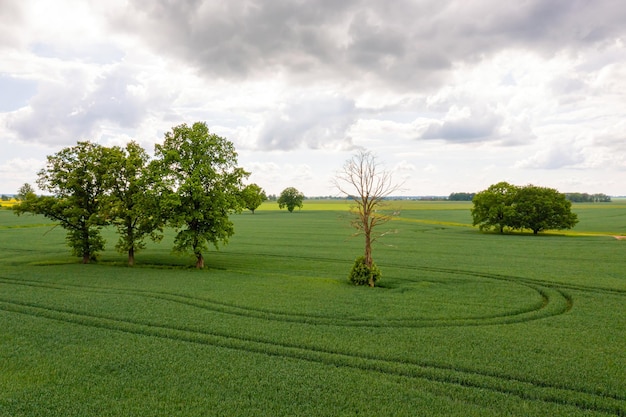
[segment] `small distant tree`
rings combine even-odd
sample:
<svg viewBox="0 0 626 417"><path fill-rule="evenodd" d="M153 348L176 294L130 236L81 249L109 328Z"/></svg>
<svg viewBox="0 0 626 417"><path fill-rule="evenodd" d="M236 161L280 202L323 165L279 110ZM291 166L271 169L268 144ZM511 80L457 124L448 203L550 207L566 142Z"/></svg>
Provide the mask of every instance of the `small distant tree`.
<svg viewBox="0 0 626 417"><path fill-rule="evenodd" d="M258 185L253 183L246 186L242 191L241 197L242 197L245 208L249 210L254 214L255 210L265 201L269 198L266 195L264 190Z"/></svg>
<svg viewBox="0 0 626 417"><path fill-rule="evenodd" d="M506 182L501 182L492 185L487 189L476 194L473 198L473 207L471 211L474 226L478 225L480 230L489 230L493 228L502 233L506 227L512 227L515 213L514 207L515 197L519 188Z"/></svg>
<svg viewBox="0 0 626 417"><path fill-rule="evenodd" d="M24 183L18 190L18 191L16 195L16 199L20 201L24 201L36 197L35 191L33 187L28 183Z"/></svg>
<svg viewBox="0 0 626 417"><path fill-rule="evenodd" d="M280 209L286 207L290 213L294 211L295 207L302 208L303 205L304 195L294 187L288 187L282 191L277 201Z"/></svg>
<svg viewBox="0 0 626 417"><path fill-rule="evenodd" d="M376 281L381 275L374 263L372 255L372 244L379 238L383 236L389 232L376 233L377 228L391 220L391 214L380 211L385 207L385 199L393 193L399 190L400 186L393 182L390 172L382 169L371 152L362 150L355 155L344 164L343 169L335 176L334 185L339 191L353 200L355 206L350 210L354 215L354 220L350 223L357 231L355 235L363 235L365 240L364 257L357 259L350 275L351 283L362 284L363 280L357 279L357 275L367 274L366 282L371 287L375 286Z"/></svg>
<svg viewBox="0 0 626 417"><path fill-rule="evenodd" d="M72 147L68 147L53 155L47 157L46 167L39 171L37 183L40 189L48 192L53 195L26 199L13 208L18 215L28 212L35 214L40 214L57 222L67 230L66 240L75 255L81 257L84 264L96 259L97 252L103 250L105 242L100 232L101 228L109 223L110 200L107 195L111 180L109 165L111 153L110 149L91 142L83 141Z"/></svg>
<svg viewBox="0 0 626 417"><path fill-rule="evenodd" d="M174 245L174 250L178 252L191 252L196 256L196 268L204 268L203 252L208 249L207 243L212 243L217 249L219 243L227 243L230 236L234 235L234 226L229 217L230 212L242 210L241 191L243 187L242 182L249 174L237 165L237 155L233 143L215 134L210 134L205 122L196 122L191 127L185 124L174 127L171 131L166 133L164 143L155 147L156 167L160 176L169 187L161 196L162 204L171 225L177 229Z"/></svg>

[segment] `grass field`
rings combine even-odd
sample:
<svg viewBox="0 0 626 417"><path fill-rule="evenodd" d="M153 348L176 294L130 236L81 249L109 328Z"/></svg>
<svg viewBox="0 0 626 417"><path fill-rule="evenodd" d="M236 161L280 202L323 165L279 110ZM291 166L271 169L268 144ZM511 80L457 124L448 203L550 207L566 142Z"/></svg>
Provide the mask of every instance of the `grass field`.
<svg viewBox="0 0 626 417"><path fill-rule="evenodd" d="M0 210L0 416L508 416L626 416L626 241L612 237L626 234L626 203L574 205L581 223L572 231L539 235L481 233L471 226L470 203L440 202L396 202L400 213L388 227L398 230L374 248L374 258L384 274L378 289L349 286L346 277L355 257L362 253L362 240L350 237L345 203L334 201L305 201L304 208L291 214L267 202L255 214L245 213L233 216L237 232L226 247L206 254L207 269L194 270L192 257L171 255L172 234L138 254L135 268L124 267L124 257L108 249L97 264L82 265L68 254L63 231L42 217L17 217L7 210ZM106 230L110 249L116 236Z"/></svg>

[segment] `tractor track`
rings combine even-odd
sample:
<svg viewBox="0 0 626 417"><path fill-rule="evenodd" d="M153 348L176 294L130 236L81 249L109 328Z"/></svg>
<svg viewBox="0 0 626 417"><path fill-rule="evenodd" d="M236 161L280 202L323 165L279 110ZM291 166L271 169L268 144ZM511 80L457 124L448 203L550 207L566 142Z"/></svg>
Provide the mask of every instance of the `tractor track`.
<svg viewBox="0 0 626 417"><path fill-rule="evenodd" d="M502 373L481 371L446 365L401 359L393 360L370 354L355 354L345 351L288 343L281 343L260 337L240 336L212 330L200 330L182 325L166 325L146 320L136 320L101 314L93 314L75 309L66 309L42 303L25 302L4 297L0 301L0 310L84 326L191 343L234 349L247 352L303 360L330 365L346 367L410 378L422 379L516 396L523 399L571 406L580 409L622 416L626 414L626 396L617 395L570 387L564 384L555 385L529 378L515 377ZM0 283L7 285L17 285L64 291L86 291L154 298L170 302L179 303L213 312L225 312L216 309L214 303L201 298L172 293L118 288L45 283L0 277ZM275 321L277 317L263 317ZM240 316L250 317L246 313Z"/></svg>

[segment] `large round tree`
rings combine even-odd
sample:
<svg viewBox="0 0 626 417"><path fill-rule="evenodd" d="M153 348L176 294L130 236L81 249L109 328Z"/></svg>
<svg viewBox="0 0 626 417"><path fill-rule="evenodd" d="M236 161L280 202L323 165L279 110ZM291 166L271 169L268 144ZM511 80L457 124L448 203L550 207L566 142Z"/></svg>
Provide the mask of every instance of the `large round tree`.
<svg viewBox="0 0 626 417"><path fill-rule="evenodd" d="M535 235L544 230L556 230L571 229L579 222L576 214L571 212L571 202L567 199L565 195L552 188L542 187L532 185L528 185L519 189L516 195L514 227L518 229L531 229Z"/></svg>
<svg viewBox="0 0 626 417"><path fill-rule="evenodd" d="M233 224L228 217L231 212L241 210L243 203L241 197L242 181L249 174L237 165L237 155L233 143L215 134L210 133L205 123L196 122L191 127L185 124L174 127L171 131L166 133L164 143L155 147L155 155L161 170L161 177L169 186L169 191L162 196L162 205L171 225L178 229L175 239L174 250L180 252L191 252L196 256L196 268L204 268L203 251L207 251L209 242L218 248L219 243L227 243L234 232Z"/></svg>
<svg viewBox="0 0 626 417"><path fill-rule="evenodd" d="M302 208L304 198L304 194L299 191L293 187L288 187L282 191L277 201L280 209L286 207L290 213L297 207Z"/></svg>
<svg viewBox="0 0 626 417"><path fill-rule="evenodd" d="M486 188L487 189L475 194L473 198L473 207L471 211L474 226L478 225L480 230L485 230L496 229L502 234L507 227L513 228L515 211L514 206L515 200L519 187L503 181Z"/></svg>
<svg viewBox="0 0 626 417"><path fill-rule="evenodd" d="M65 148L53 155L47 157L47 164L38 174L37 185L48 195L37 197L32 193L28 193L25 199L13 208L18 215L27 212L42 215L60 224L67 232L66 240L73 254L82 258L84 264L96 259L97 253L104 249L105 242L100 232L102 227L109 223L110 200L108 194L112 179L112 173L110 168L111 150L98 144L82 140L74 146Z"/></svg>

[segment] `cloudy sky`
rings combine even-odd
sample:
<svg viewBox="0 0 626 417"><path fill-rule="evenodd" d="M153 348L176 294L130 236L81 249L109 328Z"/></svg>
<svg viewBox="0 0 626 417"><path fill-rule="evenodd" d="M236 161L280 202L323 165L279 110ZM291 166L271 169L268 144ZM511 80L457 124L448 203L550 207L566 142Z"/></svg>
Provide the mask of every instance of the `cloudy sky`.
<svg viewBox="0 0 626 417"><path fill-rule="evenodd" d="M331 181L344 162L359 149L370 149L403 187L403 195L434 195L478 191L502 180L520 185L533 184L569 191L626 195L626 8L621 0L339 0L0 0L0 193L14 193L25 182L33 183L47 156L84 139L107 145L122 145L133 138L150 152L172 126L204 120L212 131L234 142L241 166L252 172L250 179L272 195L289 186L294 186L309 196L336 195Z"/></svg>

